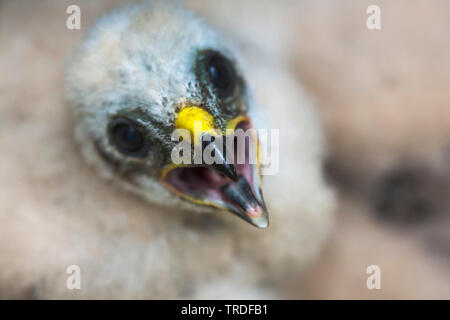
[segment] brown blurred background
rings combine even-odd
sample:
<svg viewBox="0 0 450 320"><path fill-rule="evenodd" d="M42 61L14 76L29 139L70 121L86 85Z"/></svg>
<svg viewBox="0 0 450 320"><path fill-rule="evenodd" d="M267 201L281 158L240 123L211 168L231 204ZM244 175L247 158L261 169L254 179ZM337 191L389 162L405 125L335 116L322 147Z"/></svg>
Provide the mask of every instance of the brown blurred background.
<svg viewBox="0 0 450 320"><path fill-rule="evenodd" d="M293 57L297 73L318 100L328 140L329 151L328 172L340 195L336 229L321 263L309 282L312 297L344 298L450 298L450 214L449 209L450 181L450 96L447 89L450 78L450 43L447 39L450 28L450 5L448 1L318 1L303 10L298 25L298 33L303 39L297 43ZM367 277L362 271L370 264L379 265L382 271L382 290L369 291L365 288L363 279ZM365 10L369 4L377 4L381 9L381 30L371 31L364 27Z"/></svg>
<svg viewBox="0 0 450 320"><path fill-rule="evenodd" d="M329 181L336 187L339 202L335 227L318 263L304 280L307 295L303 298L359 298L364 299L397 298L450 298L450 95L447 88L450 82L450 2L443 0L400 0L394 1L326 0L277 1L257 1L241 4L237 1L189 1L189 5L206 15L230 34L242 32L254 37L261 37L261 44L284 58L307 89L311 92L321 115L328 146L326 170ZM71 134L71 128L64 128L50 120L71 117L64 106L62 66L65 58L80 42L83 34L99 15L118 5L119 1L4 1L0 2L0 144L2 150L8 150L8 144L25 142L28 134L39 135L44 142L47 134ZM71 3L80 5L82 12L82 31L72 31L65 28L66 8ZM371 3L381 7L381 30L367 30L366 25L366 9ZM367 290L366 285L366 267L373 264L381 267L381 290ZM13 174L18 163L2 161L2 169ZM46 131L31 121L55 125L55 130ZM245 29L233 31L233 19L241 21ZM10 181L9 186L20 192L21 181ZM27 165L31 165L32 159L24 159ZM51 166L41 170L58 170Z"/></svg>

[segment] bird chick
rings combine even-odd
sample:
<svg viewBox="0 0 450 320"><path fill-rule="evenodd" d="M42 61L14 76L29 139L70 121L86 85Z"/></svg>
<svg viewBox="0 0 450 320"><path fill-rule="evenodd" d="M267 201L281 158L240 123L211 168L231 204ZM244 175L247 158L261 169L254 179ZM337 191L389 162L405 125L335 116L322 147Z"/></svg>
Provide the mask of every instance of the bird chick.
<svg viewBox="0 0 450 320"><path fill-rule="evenodd" d="M162 207L179 212L180 217L192 216L193 223L201 226L201 217L208 216L220 230L212 233L209 227L194 228L195 234L203 239L199 246L211 246L220 243L216 249L228 252L232 260L206 266L192 266L190 261L180 273L196 282L194 297L230 297L242 287L239 297L276 297L275 291L254 290L263 286L275 287L293 277L316 256L330 226L333 197L322 178L321 163L323 144L318 120L309 100L282 63L263 54L229 42L197 16L181 6L159 2L122 8L100 19L71 60L66 76L67 96L74 110L75 135L84 156L105 177L117 181L124 187L149 201L149 214ZM216 143L216 139L225 137L238 129L261 129L279 129L279 168L276 174L261 178L261 158L255 163L238 164L227 161L227 151ZM217 163L178 164L173 162L173 151L179 142L173 139L174 129L183 129L189 133L187 144L194 149L197 145L203 152L208 146L221 161ZM192 227L178 228L177 241L166 255L175 256L192 234ZM256 227L266 229L269 224L269 211L272 225L264 231L249 227L227 214L233 213ZM253 134L254 148L259 149L260 140ZM194 129L195 122L201 123L198 136ZM170 232L170 226L165 226L161 233ZM177 288L172 296L181 296Z"/></svg>
<svg viewBox="0 0 450 320"><path fill-rule="evenodd" d="M75 113L77 138L81 143L88 158L92 158L106 175L112 176L118 173L126 187L155 203L195 211L228 210L259 227L266 228L268 224L268 215L261 191L260 182L260 164L251 165L248 160L241 164L227 163L223 140L219 148L218 141L224 134L238 128L249 128L253 125L248 115L249 109L254 107L242 74L232 52L213 30L207 27L193 15L174 6L163 6L158 7L135 7L102 20L90 35L75 59L68 73L69 98L73 104ZM177 145L172 136L175 129L183 129L192 134L192 145L201 144L202 151L208 147L218 159L208 165L202 165L202 161L195 164L191 156L186 162L174 164L172 151ZM194 135L194 122L201 123L198 136Z"/></svg>

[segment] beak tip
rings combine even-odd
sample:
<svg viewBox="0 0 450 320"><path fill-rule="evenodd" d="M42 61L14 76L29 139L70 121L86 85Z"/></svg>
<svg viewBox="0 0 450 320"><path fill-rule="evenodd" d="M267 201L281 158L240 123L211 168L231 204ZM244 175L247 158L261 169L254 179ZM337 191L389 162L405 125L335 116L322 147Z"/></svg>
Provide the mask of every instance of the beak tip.
<svg viewBox="0 0 450 320"><path fill-rule="evenodd" d="M264 205L264 207L259 207L260 211L261 210L259 215L257 217L255 216L247 215L247 219L246 220L256 227L260 229L267 229L269 226L269 217L268 213Z"/></svg>
<svg viewBox="0 0 450 320"><path fill-rule="evenodd" d="M263 217L256 219L254 220L256 221L252 221L253 224L260 229L267 229L269 226L269 220L267 216L265 218L263 215Z"/></svg>
<svg viewBox="0 0 450 320"><path fill-rule="evenodd" d="M266 221L262 224L256 225L259 227L257 228L263 229L267 229L269 226L269 222L268 220Z"/></svg>

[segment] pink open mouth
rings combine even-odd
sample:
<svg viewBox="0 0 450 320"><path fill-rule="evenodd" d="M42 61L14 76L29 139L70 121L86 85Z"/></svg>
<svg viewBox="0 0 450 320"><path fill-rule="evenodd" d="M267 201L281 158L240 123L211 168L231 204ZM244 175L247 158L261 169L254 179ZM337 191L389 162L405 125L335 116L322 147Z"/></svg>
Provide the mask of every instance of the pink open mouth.
<svg viewBox="0 0 450 320"><path fill-rule="evenodd" d="M261 191L259 187L260 181L258 169L258 164L251 161L249 148L257 148L257 140L250 143L251 135L246 137L245 142L245 148L238 148L236 138L234 145L234 160L233 164L238 178L234 180L219 172L211 166L206 165L198 166L194 166L178 167L168 172L164 180L167 185L178 194L183 197L193 199L203 204L226 209L232 212L251 223L260 227L266 227L268 222L267 214ZM252 127L248 121L242 121L236 128L246 130ZM245 159L244 163L238 164L239 159L237 152L245 150Z"/></svg>

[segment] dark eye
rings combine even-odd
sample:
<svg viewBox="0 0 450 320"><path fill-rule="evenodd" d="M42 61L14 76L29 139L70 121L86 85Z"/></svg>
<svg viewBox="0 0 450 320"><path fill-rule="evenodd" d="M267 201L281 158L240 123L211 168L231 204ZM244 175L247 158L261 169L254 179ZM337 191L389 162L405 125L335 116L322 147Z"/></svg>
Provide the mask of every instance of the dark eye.
<svg viewBox="0 0 450 320"><path fill-rule="evenodd" d="M146 154L148 147L145 140L144 136L136 124L129 120L124 118L119 118L111 121L109 128L109 135L112 142L117 148L121 152L127 155L136 156L143 156Z"/></svg>
<svg viewBox="0 0 450 320"><path fill-rule="evenodd" d="M235 90L237 79L235 69L231 61L224 57L218 53L214 53L207 61L207 70L211 82L214 86L221 97L227 97L233 94Z"/></svg>

